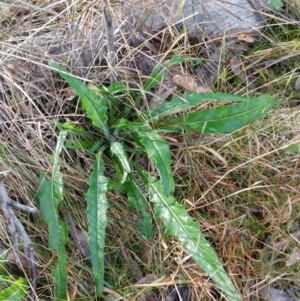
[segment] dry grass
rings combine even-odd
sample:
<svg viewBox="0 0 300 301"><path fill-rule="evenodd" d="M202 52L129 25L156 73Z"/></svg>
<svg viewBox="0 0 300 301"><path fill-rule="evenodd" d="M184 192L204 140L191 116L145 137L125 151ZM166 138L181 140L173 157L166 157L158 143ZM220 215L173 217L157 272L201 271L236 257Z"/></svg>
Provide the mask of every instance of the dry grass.
<svg viewBox="0 0 300 301"><path fill-rule="evenodd" d="M214 248L245 300L260 300L264 295L264 288L272 287L281 289L300 298L300 286L299 261L288 267L284 265L295 248L299 248L300 176L300 155L284 149L295 143L300 149L300 94L293 87L299 74L300 40L299 22L294 19L300 14L300 8L295 1L286 0L286 11L281 14L269 12L269 27L264 30L265 39L248 46L240 57L242 71L254 79L254 85L248 85L242 77L233 72L228 56L221 52L218 58L218 75L211 88L216 91L249 95L269 93L280 97L281 105L267 118L231 135L221 136L204 136L194 133L169 137L174 161L173 167L176 183L176 197L200 224L203 232ZM104 46L98 43L103 30L101 6L98 2L82 1L78 2L32 1L27 3L2 1L0 5L0 103L0 170L13 169L5 183L10 196L27 205L37 204L36 194L39 184L40 172L47 173L50 168L49 158L58 134L54 122L71 121L88 129L88 124L74 95L47 66L49 60L55 59L68 65L75 74L93 83L106 83L109 74L105 58ZM109 195L110 204L107 249L110 259L110 265L106 272L105 300L145 300L166 300L170 290L183 284L188 284L193 300L224 300L203 272L194 264L176 241L164 238L161 221L156 221L155 233L151 241L144 241L136 230L137 215L130 209L124 196L115 192ZM87 187L85 180L89 175L92 159L81 150L63 152L62 167L66 190L60 213L70 212L82 228L86 230L85 203L83 195ZM39 300L54 300L54 285L51 271L55 265L56 255L48 249L48 238L47 227L40 214L34 216L20 212L18 215L34 242L39 271L37 295ZM68 256L68 295L70 300L96 300L90 265L79 252L70 238L67 246ZM146 76L133 70L129 77L127 70L135 67L124 62L133 58L139 50L131 48L119 39L117 43L121 63L116 68L122 80L135 88L143 85ZM153 59L170 58L171 54L194 55L205 46L201 42L191 43L172 34L161 47L159 55ZM4 218L1 213L0 247L7 249L12 247L12 241ZM4 264L7 274L20 275L29 275L26 266L22 272L12 263ZM138 277L133 260L144 276L152 274L153 279L137 285ZM53 55L60 46L64 51L58 56ZM134 96L126 105L135 107ZM121 248L126 248L129 255L126 260ZM116 15L119 7L114 1L113 8Z"/></svg>

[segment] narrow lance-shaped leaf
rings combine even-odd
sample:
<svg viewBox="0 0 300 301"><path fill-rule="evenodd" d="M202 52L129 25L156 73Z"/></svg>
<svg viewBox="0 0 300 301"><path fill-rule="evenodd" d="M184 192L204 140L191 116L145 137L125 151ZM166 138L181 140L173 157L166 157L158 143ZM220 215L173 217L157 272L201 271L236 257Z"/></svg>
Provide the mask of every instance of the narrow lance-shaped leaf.
<svg viewBox="0 0 300 301"><path fill-rule="evenodd" d="M229 301L241 301L241 298L219 260L217 255L213 248L209 244L201 232L197 223L193 221L183 206L176 202L176 200L171 196L167 196L163 193L163 189L158 181L140 168L136 163L135 166L138 172L149 191L150 195L150 199L154 204L154 208L156 217L162 219L166 227L166 234L170 236L175 236L182 244L185 249L191 254L198 265L208 274L221 290L226 294Z"/></svg>
<svg viewBox="0 0 300 301"><path fill-rule="evenodd" d="M141 213L142 217L139 221L138 223L138 227L139 231L144 238L149 240L152 236L152 220L151 215L147 212L148 206L148 204L145 198L145 194L138 182L131 173L127 179L127 181L123 184L128 196L129 204L135 209Z"/></svg>
<svg viewBox="0 0 300 301"><path fill-rule="evenodd" d="M168 116L170 116L176 113L183 112L189 109L196 107L200 104L204 102L222 102L226 101L235 102L248 102L250 98L243 96L235 95L223 93L199 93L197 92L193 93L189 93L185 92L182 96L178 97L173 96L170 102L163 102L159 108L152 110L146 110L143 112L147 118L147 122L158 122L159 119ZM252 98L258 100L262 99L267 100L269 96L261 96L257 98Z"/></svg>
<svg viewBox="0 0 300 301"><path fill-rule="evenodd" d="M57 298L62 300L66 298L67 276L67 268L66 270L67 262L67 253L65 247L66 242L67 244L68 235L67 226L65 222L59 221L59 240L60 242L58 252L58 264L56 268L53 272L53 273L55 280L55 287L57 294Z"/></svg>
<svg viewBox="0 0 300 301"><path fill-rule="evenodd" d="M58 64L50 61L50 66L58 71L61 76L65 79L77 95L80 97L83 109L85 110L88 116L92 120L93 124L99 128L107 138L110 136L109 130L107 124L107 105L104 98L99 96L95 93L89 88L85 86L82 82L73 76L69 74L67 70Z"/></svg>
<svg viewBox="0 0 300 301"><path fill-rule="evenodd" d="M54 272L55 278L55 284L57 297L62 299L66 298L66 290L67 286L66 273L66 253L65 246L67 238L65 223L59 220L58 213L58 206L63 198L63 182L62 175L60 171L60 163L59 158L67 133L66 131L62 131L58 137L56 149L51 159L52 169L51 179L49 181L44 178L42 180L37 195L39 199L41 212L49 228L49 248L50 248L58 252L58 265Z"/></svg>
<svg viewBox="0 0 300 301"><path fill-rule="evenodd" d="M84 195L87 202L87 206L88 234L90 252L93 272L98 297L102 295L104 280L104 257L105 237L107 222L107 212L108 204L106 195L108 184L108 179L103 175L104 169L104 163L102 157L102 153L101 151L96 155L96 159L92 166L93 170L87 182L89 186L88 192Z"/></svg>
<svg viewBox="0 0 300 301"><path fill-rule="evenodd" d="M258 119L264 116L274 108L278 104L278 100L271 100L268 96L255 99L250 99L246 102L220 107L208 109L186 114L185 116L169 120L163 121L157 125L160 131L165 131L176 132L183 129L187 130L200 131L204 133L230 133L241 128Z"/></svg>
<svg viewBox="0 0 300 301"><path fill-rule="evenodd" d="M153 163L158 172L160 176L161 182L165 195L169 196L169 195L173 194L174 190L174 181L171 169L171 155L168 142L162 138L160 134L153 130L146 130L140 129L136 131L140 137L140 142L144 147L147 154Z"/></svg>
<svg viewBox="0 0 300 301"><path fill-rule="evenodd" d="M51 159L52 167L52 172L50 181L46 180L46 178L43 178L37 194L40 204L40 209L43 216L48 225L49 229L49 247L54 250L58 251L60 242L59 239L59 228L57 208L58 204L62 201L63 197L62 191L63 189L63 182L62 175L60 171L60 167L59 156L61 152L66 136L66 132L62 131L59 136L54 154L53 154Z"/></svg>

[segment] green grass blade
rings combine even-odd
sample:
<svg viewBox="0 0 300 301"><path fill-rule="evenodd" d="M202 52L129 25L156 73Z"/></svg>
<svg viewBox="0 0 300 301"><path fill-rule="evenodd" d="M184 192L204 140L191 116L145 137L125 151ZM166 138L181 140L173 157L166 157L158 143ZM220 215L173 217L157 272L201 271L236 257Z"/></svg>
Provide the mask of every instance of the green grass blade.
<svg viewBox="0 0 300 301"><path fill-rule="evenodd" d="M262 97L250 99L246 102L220 107L213 108L199 111L187 114L185 116L176 118L171 120L162 121L158 126L159 130L166 131L181 131L182 129L189 130L200 131L204 133L230 133L247 125L264 116L272 110L278 103L278 99L271 99L267 96L262 96Z"/></svg>
<svg viewBox="0 0 300 301"><path fill-rule="evenodd" d="M166 234L170 236L174 236L181 242L183 246L193 257L195 261L211 278L226 295L229 301L240 301L242 300L240 296L220 262L216 253L202 234L197 223L193 221L183 206L176 202L176 200L171 196L167 196L163 193L163 189L159 182L135 164L135 166L138 172L149 191L150 195L150 199L154 204L154 208L156 217L162 219L166 227Z"/></svg>
<svg viewBox="0 0 300 301"><path fill-rule="evenodd" d="M12 301L16 301L25 300L22 298L24 298L28 289L28 286L25 278L20 277L20 278L14 281L10 281L11 284L10 285L8 288L4 289L0 292L0 300Z"/></svg>
<svg viewBox="0 0 300 301"><path fill-rule="evenodd" d="M172 173L170 166L171 166L171 156L168 142L162 138L160 134L153 130L148 130L138 129L137 132L140 138L140 142L143 146L148 156L152 161L160 176L161 182L165 195L172 195L174 191L174 181Z"/></svg>
<svg viewBox="0 0 300 301"><path fill-rule="evenodd" d="M151 239L152 235L152 220L151 215L147 212L148 206L148 204L145 198L145 194L138 182L131 173L127 179L127 180L123 185L126 191L130 205L136 210L140 212L142 214L142 218L139 220L138 225L138 229L141 235L146 239Z"/></svg>
<svg viewBox="0 0 300 301"><path fill-rule="evenodd" d="M81 81L69 74L67 70L58 64L53 62L49 62L50 66L58 71L61 76L65 79L73 90L81 99L82 107L86 112L88 116L92 121L95 126L99 128L104 135L108 138L110 135L109 130L107 124L107 105L104 98L99 96L95 93L89 88L84 85Z"/></svg>
<svg viewBox="0 0 300 301"><path fill-rule="evenodd" d="M107 214L106 216L108 205L106 195L108 184L108 179L103 174L105 168L101 150L96 156L96 159L93 164L93 170L87 182L89 186L88 192L84 195L87 202L87 211L86 209L88 224L88 235L92 266L95 282L97 294L100 297L102 293L104 281L104 257L105 237L107 222Z"/></svg>
<svg viewBox="0 0 300 301"><path fill-rule="evenodd" d="M157 109L151 110L147 110L143 112L147 118L148 122L157 122L161 118L172 115L176 113L183 112L194 107L195 107L204 102L218 102L222 101L241 102L248 102L249 98L242 96L223 93L198 93L185 93L180 97L172 97L171 102L163 102L161 106ZM266 96L261 96L264 98Z"/></svg>
<svg viewBox="0 0 300 301"><path fill-rule="evenodd" d="M55 279L56 293L58 298L65 299L66 295L67 282L66 277L66 259L65 261L66 253L65 246L67 239L65 223L59 220L58 213L58 206L63 198L63 182L62 175L60 171L60 165L59 158L67 133L66 131L62 131L58 137L57 144L55 151L51 158L52 168L51 180L42 179L37 195L40 203L40 210L49 228L49 248L50 248L58 252L58 264L56 270L58 273L54 271L54 275L59 277Z"/></svg>

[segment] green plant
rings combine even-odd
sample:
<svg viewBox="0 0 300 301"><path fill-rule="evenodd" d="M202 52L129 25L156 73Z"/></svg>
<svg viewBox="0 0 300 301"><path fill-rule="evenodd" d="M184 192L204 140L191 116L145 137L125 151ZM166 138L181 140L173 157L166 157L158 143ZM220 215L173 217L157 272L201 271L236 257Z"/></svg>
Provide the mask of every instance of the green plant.
<svg viewBox="0 0 300 301"><path fill-rule="evenodd" d="M29 288L26 280L22 276L17 279L10 275L8 275L2 267L2 261L0 264L0 301L3 300L8 301L6 300L14 301L18 301L23 300Z"/></svg>
<svg viewBox="0 0 300 301"><path fill-rule="evenodd" d="M164 221L166 234L175 237L192 256L197 264L206 271L209 276L227 296L228 300L242 300L220 262L216 253L200 231L199 226L189 215L183 206L178 203L174 196L174 181L171 167L172 159L168 142L162 137L161 133L170 132L199 131L203 133L230 133L241 128L265 115L279 102L275 99L265 96L249 98L221 93L216 94L186 93L181 97L173 97L171 101L163 103L158 109L139 112L124 110L123 117L119 118L117 110L122 104L117 97L121 93L126 96L127 88L121 83L114 83L108 88L96 88L87 87L57 63L51 63L51 67L57 70L81 99L81 106L91 120L94 127L99 136L91 134L71 123L56 124L61 131L58 139L56 149L52 157L52 172L49 180L42 176L38 194L41 210L49 228L49 247L58 252L58 264L54 273L58 298L62 299L66 298L66 257L65 248L67 227L58 217L58 206L63 197L63 185L59 157L64 145L73 148L87 148L87 154L95 158L92 172L87 181L89 188L85 196L88 205L87 210L89 245L97 295L101 296L104 283L104 259L105 233L107 222L107 209L109 205L107 194L108 190L117 189L127 194L130 205L140 212L142 217L139 223L140 234L147 240L152 236L152 220L146 195L153 204L155 216ZM156 176L150 174L134 159L133 154L137 157L147 155L157 171ZM145 85L147 92L161 80L163 73L156 68ZM230 104L200 111L194 110L199 104L207 101L214 102L225 101ZM115 180L105 176L105 157L109 157L115 168ZM80 140L65 140L68 133L79 136ZM181 113L180 117L170 118L176 113ZM137 99L142 99L140 94Z"/></svg>
<svg viewBox="0 0 300 301"><path fill-rule="evenodd" d="M277 11L281 9L283 6L283 1L281 0L268 0L267 2L271 9L273 9Z"/></svg>

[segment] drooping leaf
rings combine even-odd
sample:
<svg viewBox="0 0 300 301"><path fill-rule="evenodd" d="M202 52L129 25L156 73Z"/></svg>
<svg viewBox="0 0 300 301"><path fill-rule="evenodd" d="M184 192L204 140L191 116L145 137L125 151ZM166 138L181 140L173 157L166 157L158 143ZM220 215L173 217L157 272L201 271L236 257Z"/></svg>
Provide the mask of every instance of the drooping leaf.
<svg viewBox="0 0 300 301"><path fill-rule="evenodd" d="M57 251L58 257L58 265L54 271L56 292L57 298L66 299L66 293L67 284L66 275L66 254L65 245L67 240L66 227L65 223L59 220L58 213L58 206L63 198L63 182L62 175L60 171L60 163L59 158L67 133L66 131L62 131L57 140L57 145L54 153L51 158L52 168L51 179L46 181L46 178L41 179L41 183L37 195L39 200L41 212L48 226L49 232L49 248Z"/></svg>
<svg viewBox="0 0 300 301"><path fill-rule="evenodd" d="M95 283L97 294L99 297L101 296L104 282L104 257L105 237L107 222L107 214L108 204L106 195L108 184L108 179L103 174L105 169L101 151L96 155L96 159L92 166L93 170L87 182L89 186L88 192L84 195L87 202L87 211L86 209L88 224L88 228L89 250L90 248L92 266Z"/></svg>
<svg viewBox="0 0 300 301"><path fill-rule="evenodd" d="M189 93L185 92L181 97L176 97L174 96L170 102L163 102L161 106L157 109L151 110L147 110L143 112L147 118L147 121L156 123L161 118L172 115L176 113L183 112L187 110L195 107L204 102L222 102L226 101L235 102L248 102L249 98L242 96L223 93ZM260 97L251 99L254 101L256 100L259 101L262 99L266 100L269 98L266 96L262 96Z"/></svg>
<svg viewBox="0 0 300 301"><path fill-rule="evenodd" d="M143 130L139 129L137 132L140 138L140 143L143 145L148 156L152 161L160 176L161 183L163 188L164 194L168 196L173 194L174 190L174 181L171 169L171 155L169 146L168 142L164 139L162 137L159 133L153 130Z"/></svg>
<svg viewBox="0 0 300 301"><path fill-rule="evenodd" d="M124 183L126 181L128 173L131 173L131 167L130 167L128 159L124 150L124 145L119 142L113 142L111 145L110 149L112 154L116 157L120 165L121 169L122 170L117 170L118 172L122 171L122 178L118 177L120 181L120 184Z"/></svg>
<svg viewBox="0 0 300 301"><path fill-rule="evenodd" d="M102 97L98 94L94 93L91 89L87 87L79 80L73 76L69 74L67 70L58 64L53 62L49 62L50 66L58 71L61 76L66 80L73 90L81 99L82 107L86 112L88 116L92 121L95 126L99 128L104 135L108 138L110 135L109 130L107 124L107 104L105 101L104 97Z"/></svg>
<svg viewBox="0 0 300 301"><path fill-rule="evenodd" d="M131 171L131 170L127 157L125 153L123 144L119 142L113 142L110 149L112 154L116 156L118 159L124 171L125 171L128 173L132 172Z"/></svg>
<svg viewBox="0 0 300 301"><path fill-rule="evenodd" d="M182 244L185 249L191 254L195 261L208 275L227 296L228 301L240 301L242 300L240 296L220 262L216 253L199 229L199 225L195 222L194 222L185 209L183 205L181 205L171 196L166 196L160 183L148 173L144 171L136 164L134 164L138 172L149 191L150 195L150 199L154 204L155 216L163 220L166 228L166 233L167 235L176 237Z"/></svg>
<svg viewBox="0 0 300 301"><path fill-rule="evenodd" d="M250 99L246 102L208 109L186 114L185 116L163 121L158 124L158 128L163 131L179 131L183 129L186 130L200 131L204 133L230 133L241 128L258 119L264 116L268 113L278 104L278 100L268 98L266 95L255 99Z"/></svg>
<svg viewBox="0 0 300 301"><path fill-rule="evenodd" d="M11 279L9 287L0 291L0 300L11 301L19 301L24 300L23 298L25 297L26 293L28 290L28 285L26 279L25 279L21 277L16 280L12 279Z"/></svg>
<svg viewBox="0 0 300 301"><path fill-rule="evenodd" d="M146 239L151 239L152 235L152 220L151 215L147 212L148 206L148 204L145 198L145 194L138 182L131 173L127 178L127 180L123 185L126 191L128 197L129 203L132 207L141 213L142 217L139 221L138 224L138 229L141 235Z"/></svg>

